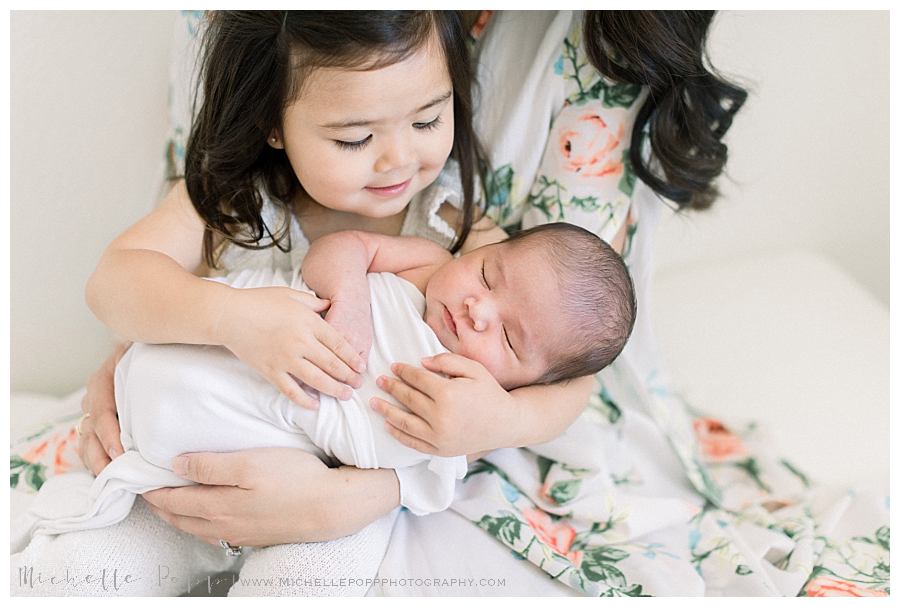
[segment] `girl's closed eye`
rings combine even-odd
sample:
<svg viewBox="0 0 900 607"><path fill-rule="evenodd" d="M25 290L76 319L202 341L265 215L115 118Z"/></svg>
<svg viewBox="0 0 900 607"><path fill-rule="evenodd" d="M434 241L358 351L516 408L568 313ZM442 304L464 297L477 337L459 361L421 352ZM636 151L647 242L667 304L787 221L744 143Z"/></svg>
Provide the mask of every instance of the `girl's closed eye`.
<svg viewBox="0 0 900 607"><path fill-rule="evenodd" d="M361 149L366 146L372 138L372 134L370 134L362 140L353 141L333 140L336 145L342 149L347 150L357 150Z"/></svg>
<svg viewBox="0 0 900 607"><path fill-rule="evenodd" d="M427 122L423 122L413 123L413 127L418 130L425 131L437 129L442 123L441 115L439 115L432 120Z"/></svg>

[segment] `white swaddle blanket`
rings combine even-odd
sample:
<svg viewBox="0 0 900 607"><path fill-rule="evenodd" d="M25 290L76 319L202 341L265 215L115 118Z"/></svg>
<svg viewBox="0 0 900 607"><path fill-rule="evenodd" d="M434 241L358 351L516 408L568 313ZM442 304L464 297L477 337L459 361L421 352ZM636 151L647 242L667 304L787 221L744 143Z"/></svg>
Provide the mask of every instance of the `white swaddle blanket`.
<svg viewBox="0 0 900 607"><path fill-rule="evenodd" d="M127 517L136 495L158 488L193 484L171 472L171 459L183 453L206 451L223 452L266 447L290 447L308 450L330 463L338 462L363 468L395 468L400 481L401 504L417 515L446 509L452 500L455 481L467 473L465 456L449 458L431 456L403 446L385 431L383 418L369 407L369 399L376 395L396 403L374 383L379 375L389 375L392 362L419 364L421 358L447 352L423 319L425 301L423 295L409 282L391 274L370 274L368 278L372 301L373 343L362 385L346 402L322 395L317 412L295 405L248 365L241 362L225 348L211 346L134 344L118 364L115 377L116 397L124 454L112 461L96 479L84 472L55 476L44 485L27 515L26 535L58 533L112 525ZM221 280L236 287L285 286L307 290L299 278L269 268L238 271Z"/></svg>

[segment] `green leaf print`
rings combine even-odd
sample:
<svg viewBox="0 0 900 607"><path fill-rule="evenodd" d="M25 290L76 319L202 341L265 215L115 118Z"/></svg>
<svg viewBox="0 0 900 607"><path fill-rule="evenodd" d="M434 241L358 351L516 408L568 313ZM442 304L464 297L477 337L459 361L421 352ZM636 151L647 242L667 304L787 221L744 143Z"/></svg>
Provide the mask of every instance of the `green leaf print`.
<svg viewBox="0 0 900 607"><path fill-rule="evenodd" d="M634 584L621 590L620 591L622 596L641 597L649 597L653 595L643 594L642 589L642 585L638 584Z"/></svg>
<svg viewBox="0 0 900 607"><path fill-rule="evenodd" d="M32 464L24 469L25 481L27 485L36 491L39 490L46 480L45 475L45 466L42 464Z"/></svg>
<svg viewBox="0 0 900 607"><path fill-rule="evenodd" d="M569 202L569 206L579 208L585 211L594 211L600 208L601 205L598 200L597 197L593 196L582 197L572 196Z"/></svg>
<svg viewBox="0 0 900 607"><path fill-rule="evenodd" d="M505 221L511 214L513 209L510 203L510 196L513 184L514 172L510 164L505 164L486 176L485 190L487 198L486 209L490 212L496 223L505 223Z"/></svg>
<svg viewBox="0 0 900 607"><path fill-rule="evenodd" d="M630 108L635 102L641 92L641 86L637 84L622 83L607 86L604 90L603 105L608 108L617 107Z"/></svg>
<svg viewBox="0 0 900 607"><path fill-rule="evenodd" d="M595 394L595 398L591 399L590 404L596 409L606 415L610 424L614 424L620 419L622 414L621 410L613 400L605 386L598 380L601 389Z"/></svg>
<svg viewBox="0 0 900 607"><path fill-rule="evenodd" d="M629 257L632 250L633 245L634 237L638 228L638 223L634 223L627 226L626 231L625 243L623 249L622 258L627 261Z"/></svg>
<svg viewBox="0 0 900 607"><path fill-rule="evenodd" d="M877 530L875 535L876 539L883 549L890 551L890 528L887 526L882 526Z"/></svg>
<svg viewBox="0 0 900 607"><path fill-rule="evenodd" d="M635 103L641 92L641 86L636 84L607 82L587 61L582 61L579 55L578 40L567 38L564 41L564 48L563 55L557 60L558 72L561 66L564 79L573 81L577 87L577 91L571 94L566 100L572 104L582 104L590 100L601 100L605 108L613 108L618 107L629 108ZM584 68L589 68L583 72Z"/></svg>
<svg viewBox="0 0 900 607"><path fill-rule="evenodd" d="M761 470L758 463L755 458L751 457L747 459L733 464L736 467L745 471L746 473L760 489L767 492L771 492L770 488L762 479L761 474Z"/></svg>
<svg viewBox="0 0 900 607"><path fill-rule="evenodd" d="M555 179L549 179L545 175L540 175L537 180L528 198L529 204L543 212L549 221L561 221L565 219L564 209L562 203L562 192L567 189Z"/></svg>
<svg viewBox="0 0 900 607"><path fill-rule="evenodd" d="M493 517L485 514L478 523L478 526L484 529L493 536L509 546L513 546L521 537L521 532L522 522L513 516Z"/></svg>
<svg viewBox="0 0 900 607"><path fill-rule="evenodd" d="M554 461L550 459L543 456L537 456L537 463L540 483L544 483L545 482L547 475L550 469L554 463Z"/></svg>
<svg viewBox="0 0 900 607"><path fill-rule="evenodd" d="M582 564L582 571L587 579L594 582L602 582L613 588L621 588L625 586L627 582L623 573L616 567L604 561L588 561L586 557Z"/></svg>
<svg viewBox="0 0 900 607"><path fill-rule="evenodd" d="M748 575L753 573L753 572L750 568L745 565L741 564L743 565L738 565L736 569L735 568L735 573L738 575Z"/></svg>
<svg viewBox="0 0 900 607"><path fill-rule="evenodd" d="M805 488L810 487L810 481L807 476L799 469L787 460L785 459L781 459L780 462L789 472L798 478Z"/></svg>
<svg viewBox="0 0 900 607"><path fill-rule="evenodd" d="M27 461L16 455L10 457L10 484L11 488L17 488L19 484L20 480L24 480L27 486L36 491L40 489L45 480L45 465L41 463L32 463Z"/></svg>
<svg viewBox="0 0 900 607"><path fill-rule="evenodd" d="M623 174L618 184L618 189L626 195L630 197L633 195L636 179L636 177L630 157L630 149L623 150L621 158L623 166Z"/></svg>
<svg viewBox="0 0 900 607"><path fill-rule="evenodd" d="M553 484L549 492L549 497L558 505L563 505L576 497L581 485L581 479L570 479L572 480L561 481Z"/></svg>

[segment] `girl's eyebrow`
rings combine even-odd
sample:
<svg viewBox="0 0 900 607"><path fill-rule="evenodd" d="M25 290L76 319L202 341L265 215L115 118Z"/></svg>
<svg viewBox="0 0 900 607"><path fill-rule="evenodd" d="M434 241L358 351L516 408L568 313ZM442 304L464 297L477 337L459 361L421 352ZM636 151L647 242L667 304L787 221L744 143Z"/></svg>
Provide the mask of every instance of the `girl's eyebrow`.
<svg viewBox="0 0 900 607"><path fill-rule="evenodd" d="M320 125L322 128L333 129L340 129L363 126L369 126L376 122L371 120L350 120L346 121L342 121ZM452 91L447 91L433 99L413 112L415 114L424 111L437 105L449 99L452 95Z"/></svg>

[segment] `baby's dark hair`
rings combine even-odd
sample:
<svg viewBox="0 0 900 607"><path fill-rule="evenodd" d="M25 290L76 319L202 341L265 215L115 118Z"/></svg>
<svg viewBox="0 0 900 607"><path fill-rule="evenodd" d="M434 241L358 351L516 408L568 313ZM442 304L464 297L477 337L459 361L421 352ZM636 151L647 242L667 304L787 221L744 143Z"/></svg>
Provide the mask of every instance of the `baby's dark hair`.
<svg viewBox="0 0 900 607"><path fill-rule="evenodd" d="M621 256L609 245L596 235L578 226L561 222L542 225L513 234L504 244L515 246L542 246L547 252L557 278L562 298L561 319L567 326L560 331L556 349L550 367L535 383L546 384L596 373L611 363L622 351L632 331L635 322L637 307L631 276Z"/></svg>
<svg viewBox="0 0 900 607"><path fill-rule="evenodd" d="M263 200L258 189L261 184L289 218L291 201L302 188L283 150L271 148L266 142L273 129L280 129L284 110L301 94L306 77L313 69L325 67L364 71L382 68L403 61L437 35L453 87L454 139L451 155L459 164L463 197L463 219L451 252L456 252L466 239L477 213L476 174L484 184L487 164L472 127L472 89L474 77L460 11L216 11L209 14L202 42L196 109L186 149L185 181L192 203L206 225L203 244L204 260L216 268L215 234L243 248L260 249L275 246L284 251L291 249L288 224L267 227L261 215Z"/></svg>

